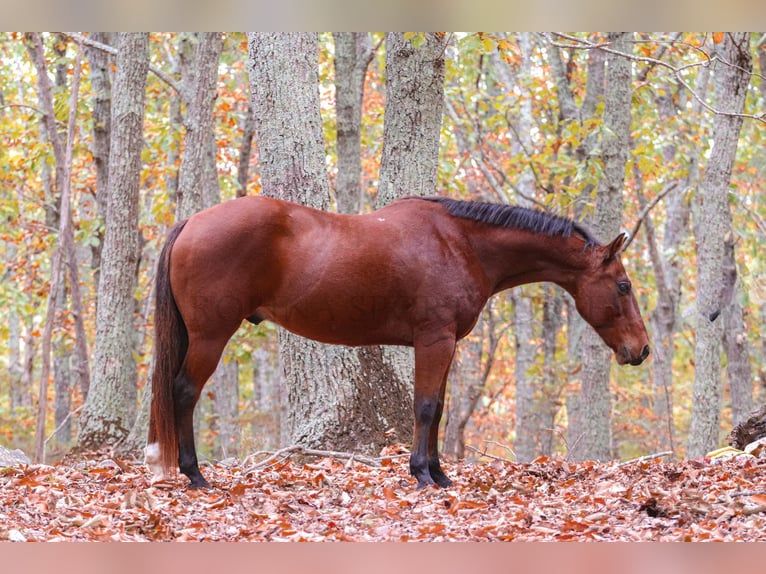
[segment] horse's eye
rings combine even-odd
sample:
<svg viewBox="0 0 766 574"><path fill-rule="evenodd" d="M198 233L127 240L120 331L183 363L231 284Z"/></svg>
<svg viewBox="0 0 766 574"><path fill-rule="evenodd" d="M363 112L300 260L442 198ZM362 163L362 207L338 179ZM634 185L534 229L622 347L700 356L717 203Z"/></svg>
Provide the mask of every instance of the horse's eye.
<svg viewBox="0 0 766 574"><path fill-rule="evenodd" d="M625 295L631 292L631 283L627 281L622 281L618 283L618 289L619 293Z"/></svg>

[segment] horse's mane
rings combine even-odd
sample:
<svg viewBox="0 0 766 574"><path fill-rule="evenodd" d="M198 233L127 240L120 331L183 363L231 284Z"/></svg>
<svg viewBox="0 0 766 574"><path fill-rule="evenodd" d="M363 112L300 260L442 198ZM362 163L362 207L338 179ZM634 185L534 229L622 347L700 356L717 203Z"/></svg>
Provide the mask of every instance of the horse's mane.
<svg viewBox="0 0 766 574"><path fill-rule="evenodd" d="M495 226L524 230L549 236L571 237L573 233L579 234L585 241L587 246L600 245L599 241L582 225L570 219L537 210L511 205L472 201L464 201L441 197L424 197L420 199L441 204L452 216L471 220Z"/></svg>

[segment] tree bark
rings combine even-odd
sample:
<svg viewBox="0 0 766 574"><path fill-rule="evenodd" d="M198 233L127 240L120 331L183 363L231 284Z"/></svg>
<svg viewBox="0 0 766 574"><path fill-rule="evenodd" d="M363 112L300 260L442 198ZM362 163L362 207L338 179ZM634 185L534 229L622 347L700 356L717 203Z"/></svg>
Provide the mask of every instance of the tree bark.
<svg viewBox="0 0 766 574"><path fill-rule="evenodd" d="M587 418L587 409L583 402L583 372L582 368L583 350L583 340L586 324L576 311L574 301L569 294L561 293L566 310L567 322L568 375L566 405L568 424L565 440L569 458L579 458L586 432ZM591 50L588 55L586 93L580 108L576 105L568 77L558 48L552 45L549 50L549 59L558 97L560 116L560 129L569 122L582 123L596 116L598 103L604 99L606 54L599 50ZM585 137L577 148L569 151L577 161L587 164L596 149L598 134L594 132ZM576 219L582 218L592 198L593 184L587 184L574 203L574 214Z"/></svg>
<svg viewBox="0 0 766 574"><path fill-rule="evenodd" d="M112 113L111 155L110 159L108 213L99 290L99 307L96 320L96 341L93 385L83 408L78 443L81 448L98 448L105 444L114 444L126 438L135 417L135 393L136 367L134 358L133 317L135 306L133 294L138 258L138 207L146 80L149 62L148 33L120 33Z"/></svg>
<svg viewBox="0 0 766 574"><path fill-rule="evenodd" d="M732 233L728 196L732 167L735 159L742 117L720 114L714 118L713 145L700 189L702 207L698 226L697 317L692 415L687 456L698 457L715 448L720 442L721 381L721 346L724 322L719 316L725 311L724 268L725 245L727 233ZM752 65L749 43L749 33L726 33L720 48L723 61L717 61L714 73L714 93L715 105L718 110L736 114L743 112Z"/></svg>
<svg viewBox="0 0 766 574"><path fill-rule="evenodd" d="M601 145L604 175L598 186L594 216L590 222L593 232L604 241L611 240L619 233L623 208L622 192L629 149L631 110L631 63L628 59L609 53L607 57L603 128ZM574 459L610 460L613 456L611 433L611 400L610 381L611 353L592 328L586 325L582 345L583 353L582 386L580 405L584 425L582 438L573 454ZM608 39L616 51L630 53L632 33L610 33Z"/></svg>
<svg viewBox="0 0 766 574"><path fill-rule="evenodd" d="M111 85L109 65L110 59L107 53L97 48L86 46L86 52L90 66L90 77L93 94L92 102L93 132L92 152L96 169L96 214L102 225L98 227L96 231L97 242L91 247L91 265L93 272L94 284L98 286L105 228L102 226L106 218L111 124ZM105 32L96 32L91 35L91 39L104 44L110 45L110 34Z"/></svg>
<svg viewBox="0 0 766 574"><path fill-rule="evenodd" d="M216 94L218 68L223 42L221 33L200 33L194 52L195 73L189 86L185 88L189 100L187 113L184 120L186 131L179 175L176 215L177 222L185 219L202 209L204 205L203 193L205 177L206 155L210 153L210 136L212 132L213 110Z"/></svg>
<svg viewBox="0 0 766 574"><path fill-rule="evenodd" d="M373 54L369 33L353 33L334 33L335 56L334 61L335 68L337 135L337 163L338 173L335 194L337 211L341 213L359 213L363 206L361 183L361 122L365 75Z"/></svg>
<svg viewBox="0 0 766 574"><path fill-rule="evenodd" d="M386 52L386 105L384 125L384 140L376 205L382 207L403 196L425 196L435 193L438 162L439 140L444 102L444 73L446 41L443 34L426 34L425 42L417 48L400 33L387 33L385 38Z"/></svg>
<svg viewBox="0 0 766 574"><path fill-rule="evenodd" d="M408 441L411 436L411 373L390 348L350 349L337 346L323 346L280 331L280 356L287 386L287 414L283 419L282 442L373 452L392 441L385 431L394 429L397 440ZM329 189L325 169L317 77L317 36L309 34L258 34L249 35L251 83L264 194L325 209L329 206ZM386 139L391 146L393 137L406 137L395 133ZM389 172L381 170L381 182ZM434 149L438 151L438 129Z"/></svg>
<svg viewBox="0 0 766 574"><path fill-rule="evenodd" d="M79 297L79 285L71 220L71 183L70 179L73 148L76 129L76 105L79 88L81 65L79 48L75 60L66 139L66 144L62 143L56 124L51 85L47 72L41 35L34 33L26 36L28 50L37 71L38 92L44 115L45 128L53 148L56 165L55 189L60 189L61 193L57 209L59 238L51 263L51 278L45 324L42 338L43 362L38 397L38 413L35 443L35 460L45 462L45 430L46 424L48 379L50 375L50 360L52 333L57 307L57 300L61 294L65 300L64 262L68 261L70 270L70 282L74 297ZM81 307L76 305L74 318L77 332L78 368L84 387L87 388L88 370ZM61 373L66 374L66 370L62 368Z"/></svg>
<svg viewBox="0 0 766 574"><path fill-rule="evenodd" d="M247 184L249 179L250 169L250 160L252 153L252 145L255 127L253 113L252 101L248 100L247 108L244 114L243 123L243 132L242 141L240 148L237 176L238 185L237 192L237 197L242 197L247 195Z"/></svg>
<svg viewBox="0 0 766 574"><path fill-rule="evenodd" d="M724 272L724 293L729 292L728 302L723 311L724 326L722 344L727 357L726 373L730 388L730 393L733 425L737 425L747 418L754 408L753 395L753 379L750 361L750 347L747 336L747 329L744 312L740 297L735 256L735 237L732 228L725 237Z"/></svg>

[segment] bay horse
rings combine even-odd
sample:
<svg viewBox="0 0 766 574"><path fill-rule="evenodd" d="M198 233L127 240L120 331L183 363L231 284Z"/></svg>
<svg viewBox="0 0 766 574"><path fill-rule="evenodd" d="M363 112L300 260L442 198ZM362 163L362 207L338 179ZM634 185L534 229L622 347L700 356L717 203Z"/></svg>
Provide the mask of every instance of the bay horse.
<svg viewBox="0 0 766 574"><path fill-rule="evenodd" d="M334 214L271 198L247 196L219 204L196 214L172 228L159 257L156 281L154 368L146 461L158 479L177 468L190 479L192 488L210 487L198 468L193 431L193 410L203 387L216 368L225 345L245 319L256 324L266 319L299 335L325 343L351 345L405 345L414 347L414 435L409 468L419 488L434 483L444 488L453 484L440 467L437 441L448 373L458 341L470 332L490 295L521 284L544 281L558 284L573 296L578 311L613 351L619 364L639 365L649 354L648 335L620 255L626 237L622 234L604 246L583 226L569 219L521 207L434 197L402 199L371 213L359 215Z"/></svg>

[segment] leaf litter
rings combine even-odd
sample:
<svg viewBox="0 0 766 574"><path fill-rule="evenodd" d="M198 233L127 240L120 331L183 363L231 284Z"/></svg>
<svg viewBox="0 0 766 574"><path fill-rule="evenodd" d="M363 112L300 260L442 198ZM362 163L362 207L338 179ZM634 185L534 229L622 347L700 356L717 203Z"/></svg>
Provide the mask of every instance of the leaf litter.
<svg viewBox="0 0 766 574"><path fill-rule="evenodd" d="M633 464L582 462L543 458L528 464L505 462L443 464L456 485L446 490L432 487L417 491L405 458L389 458L379 467L327 458L305 462L288 459L264 469L233 463L210 465L204 469L214 489L189 490L185 476L153 485L147 469L141 463L95 456L53 466L31 465L0 469L0 541L521 541L764 541L766 532L766 461L756 458L715 461L697 459L679 462L641 461Z"/></svg>

